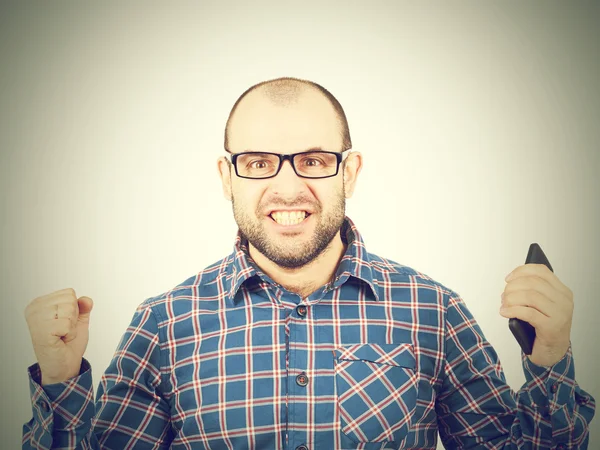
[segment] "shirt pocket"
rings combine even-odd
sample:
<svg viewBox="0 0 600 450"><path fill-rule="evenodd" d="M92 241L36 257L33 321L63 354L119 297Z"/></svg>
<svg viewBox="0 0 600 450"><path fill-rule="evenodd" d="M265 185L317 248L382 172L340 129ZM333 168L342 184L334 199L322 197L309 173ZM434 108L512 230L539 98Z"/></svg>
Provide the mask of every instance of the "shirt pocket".
<svg viewBox="0 0 600 450"><path fill-rule="evenodd" d="M399 443L406 437L412 424L412 417L416 407L417 393L417 374L413 345L408 343L402 344L357 344L340 347L334 350L334 364L337 404L340 415L341 431L356 443L393 441Z"/></svg>

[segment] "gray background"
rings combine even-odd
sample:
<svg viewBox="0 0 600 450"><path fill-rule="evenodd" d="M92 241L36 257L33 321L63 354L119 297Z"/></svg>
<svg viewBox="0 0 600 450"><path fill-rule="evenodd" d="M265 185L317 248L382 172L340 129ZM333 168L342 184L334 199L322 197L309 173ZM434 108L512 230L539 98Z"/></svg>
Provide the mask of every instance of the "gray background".
<svg viewBox="0 0 600 450"><path fill-rule="evenodd" d="M20 448L21 425L31 417L26 368L35 360L22 311L33 298L68 286L95 299L87 356L93 366L95 387L138 303L163 292L231 252L236 229L229 203L223 199L215 161L222 153L223 126L233 102L251 84L281 76L303 77L324 85L340 100L348 116L354 147L364 155L364 168L346 211L362 232L369 250L425 273L460 293L499 355L509 384L517 391L524 381L518 346L498 312L505 274L523 263L530 243L539 242L560 280L574 291L575 305L572 334L578 384L600 400L598 375L599 209L600 15L599 2L368 2L228 2L162 3L3 2L0 8L0 256L2 448ZM600 421L591 422L591 448L600 448Z"/></svg>

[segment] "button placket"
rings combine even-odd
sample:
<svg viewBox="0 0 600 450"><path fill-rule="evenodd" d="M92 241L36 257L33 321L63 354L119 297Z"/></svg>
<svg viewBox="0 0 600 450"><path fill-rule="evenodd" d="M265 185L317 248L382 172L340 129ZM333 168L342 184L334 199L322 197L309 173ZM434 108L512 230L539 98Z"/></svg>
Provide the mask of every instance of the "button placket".
<svg viewBox="0 0 600 450"><path fill-rule="evenodd" d="M289 317L289 367L287 373L291 383L296 383L290 387L290 391L301 397L306 394L309 377L305 371L307 366L307 352L302 345L300 346L294 345L297 343L304 343L308 341L306 322L309 318L308 304L304 303L297 303L293 310ZM288 444L297 446L290 448L296 450L309 450L308 444L301 442L306 439L306 433L290 431ZM288 410L288 421L292 422L304 414L302 409L296 410L296 402L290 399ZM306 302L308 298L302 298L300 302ZM298 405L302 404L299 398Z"/></svg>

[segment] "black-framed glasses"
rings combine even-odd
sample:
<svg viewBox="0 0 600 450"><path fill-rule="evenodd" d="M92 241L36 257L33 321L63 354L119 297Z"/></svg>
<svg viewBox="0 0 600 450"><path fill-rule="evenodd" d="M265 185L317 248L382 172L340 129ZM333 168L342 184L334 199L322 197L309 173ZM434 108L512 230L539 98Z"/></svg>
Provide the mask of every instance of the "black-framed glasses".
<svg viewBox="0 0 600 450"><path fill-rule="evenodd" d="M232 164L234 165L237 177L252 179L265 179L275 177L279 172L285 160L289 160L295 172L299 177L315 179L332 177L337 175L339 170L339 165L342 160L342 154L349 149L345 149L341 153L316 150L306 151L287 155L267 152L246 152L234 154L230 154Z"/></svg>

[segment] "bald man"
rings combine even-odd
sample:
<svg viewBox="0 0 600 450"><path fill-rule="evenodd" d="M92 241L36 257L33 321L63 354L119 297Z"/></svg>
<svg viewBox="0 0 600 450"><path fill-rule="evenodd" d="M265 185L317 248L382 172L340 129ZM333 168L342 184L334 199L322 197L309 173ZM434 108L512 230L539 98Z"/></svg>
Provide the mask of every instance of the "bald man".
<svg viewBox="0 0 600 450"><path fill-rule="evenodd" d="M282 78L257 84L242 94L232 109L225 128L225 150L230 154L217 160L224 197L231 202L238 229L233 252L164 293L140 303L101 381L94 404L90 363L84 358L93 301L67 288L32 300L25 312L38 362L29 368L33 417L23 428L23 448L134 449L435 449L438 431L445 448L588 448L588 426L595 412L595 400L576 384L570 338L574 295L546 266L531 264L516 267L506 279L501 315L527 320L537 329L532 355L521 355L526 382L516 394L507 384L498 357L458 294L419 271L368 252L356 226L345 213L345 201L353 194L362 165L362 154L352 151L347 119L339 102L322 86L305 80Z"/></svg>

